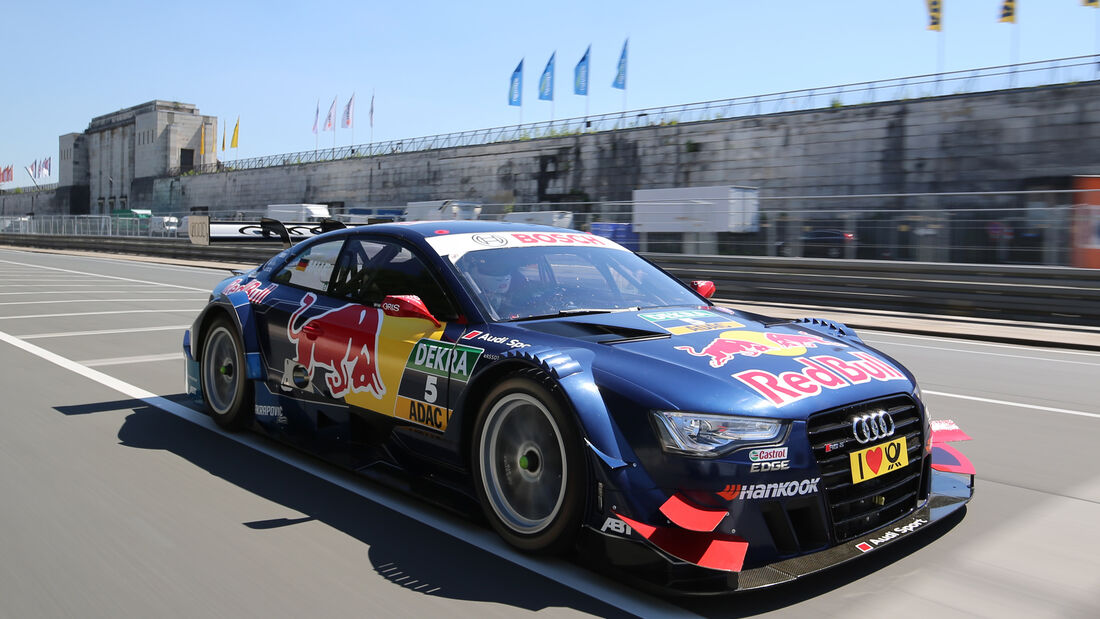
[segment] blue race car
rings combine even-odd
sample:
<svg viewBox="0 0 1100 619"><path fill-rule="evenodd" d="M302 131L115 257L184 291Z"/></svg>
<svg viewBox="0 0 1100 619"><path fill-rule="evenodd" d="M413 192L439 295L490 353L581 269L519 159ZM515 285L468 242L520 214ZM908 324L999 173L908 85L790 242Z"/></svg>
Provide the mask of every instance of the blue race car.
<svg viewBox="0 0 1100 619"><path fill-rule="evenodd" d="M845 325L813 319L774 319L712 304L712 282L683 283L605 237L551 227L467 221L369 225L322 233L283 251L259 267L221 282L184 338L189 393L227 430L252 428L363 474L412 491L432 501L484 517L507 542L528 552L576 554L641 582L689 593L713 593L773 585L835 565L904 537L962 507L972 495L973 469L947 442L968 438L949 421L933 427L914 377L897 362L867 346Z"/></svg>

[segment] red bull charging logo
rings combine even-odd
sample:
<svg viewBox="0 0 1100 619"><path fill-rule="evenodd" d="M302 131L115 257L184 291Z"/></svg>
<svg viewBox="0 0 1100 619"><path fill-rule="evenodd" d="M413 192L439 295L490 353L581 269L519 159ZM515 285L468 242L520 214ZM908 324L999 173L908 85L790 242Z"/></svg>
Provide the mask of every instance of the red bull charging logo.
<svg viewBox="0 0 1100 619"><path fill-rule="evenodd" d="M351 393L368 392L380 400L386 391L377 364L378 335L383 319L382 310L351 303L301 321L303 314L316 302L316 295L308 293L290 319L287 329L289 338L296 346L295 361L305 367L312 381L316 367L329 371L325 381L333 396L339 398Z"/></svg>
<svg viewBox="0 0 1100 619"><path fill-rule="evenodd" d="M719 368L738 355L757 357L762 354L793 356L804 354L808 348L814 348L819 344L830 344L825 338L808 334L764 333L749 331L727 331L722 333L699 352L689 346L679 346L675 349L685 351L694 356L710 357L710 367ZM844 345L833 342L834 345Z"/></svg>

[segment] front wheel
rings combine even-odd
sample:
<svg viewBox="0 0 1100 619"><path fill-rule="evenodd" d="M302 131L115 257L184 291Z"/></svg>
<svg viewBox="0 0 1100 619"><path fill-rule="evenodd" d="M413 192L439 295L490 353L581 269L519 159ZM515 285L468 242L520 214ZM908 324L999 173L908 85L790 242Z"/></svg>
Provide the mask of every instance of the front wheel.
<svg viewBox="0 0 1100 619"><path fill-rule="evenodd" d="M517 377L506 380L491 391L480 411L476 422L472 452L475 484L482 509L493 527L508 543L522 550L550 554L561 553L570 547L580 529L586 495L587 468L576 424L562 402L544 386L530 379Z"/></svg>
<svg viewBox="0 0 1100 619"><path fill-rule="evenodd" d="M219 317L212 323L207 332L201 354L200 375L203 398L216 423L227 429L236 430L246 428L253 419L253 395L245 373L243 345L234 325L224 317Z"/></svg>

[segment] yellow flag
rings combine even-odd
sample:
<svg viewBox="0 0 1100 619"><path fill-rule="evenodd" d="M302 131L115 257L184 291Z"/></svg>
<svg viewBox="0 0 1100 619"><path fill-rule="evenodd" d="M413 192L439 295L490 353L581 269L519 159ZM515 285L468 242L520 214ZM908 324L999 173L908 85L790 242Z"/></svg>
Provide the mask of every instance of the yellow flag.
<svg viewBox="0 0 1100 619"><path fill-rule="evenodd" d="M1003 4L999 21L1001 22L1016 23L1015 4L1015 0L1005 0Z"/></svg>
<svg viewBox="0 0 1100 619"><path fill-rule="evenodd" d="M1100 8L1100 0L1083 0L1083 5L1086 6L1090 6L1096 8Z"/></svg>
<svg viewBox="0 0 1100 619"><path fill-rule="evenodd" d="M928 30L941 31L942 15L942 0L927 0L927 3L929 15L929 21Z"/></svg>
<svg viewBox="0 0 1100 619"><path fill-rule="evenodd" d="M231 148L238 148L239 126L239 117L238 117L231 140L230 144Z"/></svg>
<svg viewBox="0 0 1100 619"><path fill-rule="evenodd" d="M202 124L201 127L200 144L200 148L199 150L200 154L205 154L205 124Z"/></svg>

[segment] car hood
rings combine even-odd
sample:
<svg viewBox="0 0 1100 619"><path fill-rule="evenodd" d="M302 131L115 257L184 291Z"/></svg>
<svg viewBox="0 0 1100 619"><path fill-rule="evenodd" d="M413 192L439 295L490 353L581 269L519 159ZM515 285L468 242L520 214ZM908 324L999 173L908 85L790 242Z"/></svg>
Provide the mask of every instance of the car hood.
<svg viewBox="0 0 1100 619"><path fill-rule="evenodd" d="M714 307L682 308L619 312L515 323L508 325L521 333L515 337L556 348L581 347L593 350L593 372L613 375L680 410L756 415L769 418L804 419L814 412L892 394L913 392L912 376L895 361L862 343L848 328L821 321L786 321Z"/></svg>

